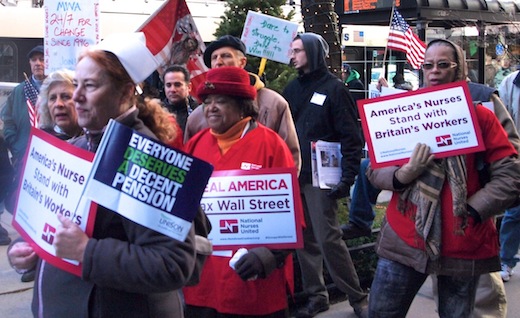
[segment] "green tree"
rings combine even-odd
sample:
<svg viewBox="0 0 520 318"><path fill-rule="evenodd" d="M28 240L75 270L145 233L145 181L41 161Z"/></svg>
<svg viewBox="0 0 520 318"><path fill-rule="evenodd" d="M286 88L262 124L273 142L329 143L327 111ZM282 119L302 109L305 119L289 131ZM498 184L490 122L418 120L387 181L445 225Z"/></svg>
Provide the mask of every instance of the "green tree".
<svg viewBox="0 0 520 318"><path fill-rule="evenodd" d="M243 30L248 11L253 11L279 18L287 20L291 20L294 15L293 9L285 16L281 7L286 3L286 0L228 0L226 10L222 19L214 34L217 38L224 35L232 35L240 38ZM265 82L266 86L276 91L281 92L287 83L296 76L296 72L291 66L273 61L268 60L262 78ZM260 62L260 58L249 55L247 69L252 72L258 74Z"/></svg>

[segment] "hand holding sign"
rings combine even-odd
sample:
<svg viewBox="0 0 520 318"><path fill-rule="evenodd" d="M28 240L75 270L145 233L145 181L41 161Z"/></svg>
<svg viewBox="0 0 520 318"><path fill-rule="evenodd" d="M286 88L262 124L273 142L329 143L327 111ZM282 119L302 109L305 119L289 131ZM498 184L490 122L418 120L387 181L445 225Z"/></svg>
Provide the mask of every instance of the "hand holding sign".
<svg viewBox="0 0 520 318"><path fill-rule="evenodd" d="M430 148L427 144L418 143L415 147L408 163L405 164L399 169L395 172L395 176L400 183L404 184L409 184L422 174L430 163L434 160L434 156L431 152Z"/></svg>
<svg viewBox="0 0 520 318"><path fill-rule="evenodd" d="M76 261L83 262L84 252L89 239L87 235L83 232L79 226L75 224L68 218L58 213L58 218L61 224L57 230L55 240L53 245L56 251L56 256Z"/></svg>

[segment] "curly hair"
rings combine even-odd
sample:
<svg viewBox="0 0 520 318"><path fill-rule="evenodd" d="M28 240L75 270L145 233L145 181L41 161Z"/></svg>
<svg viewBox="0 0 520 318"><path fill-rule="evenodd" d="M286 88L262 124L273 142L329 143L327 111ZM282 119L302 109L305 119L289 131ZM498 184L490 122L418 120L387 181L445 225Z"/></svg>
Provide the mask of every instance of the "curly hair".
<svg viewBox="0 0 520 318"><path fill-rule="evenodd" d="M143 98L136 94L131 97L130 105L135 105L139 110L139 117L143 122L162 142L167 143L176 138L177 132L169 117L170 116L161 106L160 102L157 99ZM115 54L111 52L100 50L86 50L80 56L78 61L86 57L90 58L98 64L104 71L105 75L109 78L110 82L116 90L124 90L128 84L134 85L132 78L130 76Z"/></svg>
<svg viewBox="0 0 520 318"><path fill-rule="evenodd" d="M44 80L39 92L36 108L37 106L39 128L50 128L54 126L54 122L49 112L48 105L48 97L50 89L56 84L61 84L62 83L74 88L73 81L74 76L74 72L69 70L63 69L64 70L59 70L52 73Z"/></svg>

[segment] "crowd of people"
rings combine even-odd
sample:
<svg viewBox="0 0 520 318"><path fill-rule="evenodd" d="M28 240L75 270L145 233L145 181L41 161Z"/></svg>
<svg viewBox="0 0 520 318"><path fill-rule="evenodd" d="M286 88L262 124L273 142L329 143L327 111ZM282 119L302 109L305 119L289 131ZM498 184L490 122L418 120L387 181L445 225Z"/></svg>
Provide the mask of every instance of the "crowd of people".
<svg viewBox="0 0 520 318"><path fill-rule="evenodd" d="M75 71L61 70L44 75L43 46L34 47L28 54L32 75L14 89L0 115L5 126L0 141L1 186L0 201L5 201L6 210L12 213L31 127L38 128L79 148L96 153L107 124L112 119L139 132L212 164L216 172L228 170L293 169L297 175L302 209L294 211L302 231L303 248L283 249L260 246L213 251L197 269L200 245L194 225L183 242L136 223L102 206L97 207L93 232L90 237L69 219L61 214L53 245L57 256L83 264L80 277L72 274L40 258L31 242L12 237L0 226L0 245L9 245L7 258L24 282L35 280L32 310L35 317L115 317L289 317L288 291L294 293L294 261L298 262L305 301L294 314L298 317L313 317L331 306L324 275L325 270L337 288L346 295L356 317L405 317L417 292L429 275L433 276L438 312L440 317L469 317L477 312L501 318L505 311L503 281L508 281L518 260L516 256L520 242L520 163L518 156L520 141L516 128L519 120L520 74L516 71L502 78L499 90L468 82L485 151L436 159L429 146L419 140L406 164L374 169L367 158L362 158L363 140L356 101L365 98L359 73L347 64L341 80L327 68L328 44L320 34L300 33L290 43L291 65L297 70L297 77L288 83L281 94L267 88L256 74L246 72L246 48L240 39L227 34L210 43L202 56L208 69L204 82L193 88L185 65L169 65L160 76L164 87L164 100L139 95L135 89L156 69L154 65L135 66L126 48L119 48L106 40L80 54ZM422 68L425 88L468 80L468 69L463 50L454 42L438 39L428 43ZM373 205L382 189L392 193L377 242L378 262L370 293L363 289L345 240L371 234L374 217ZM326 190L313 185L312 142L319 140L335 142L340 146L339 181ZM339 224L338 200L351 196L348 224ZM37 117L33 118L27 103L29 89L37 92ZM413 89L398 73L393 80L396 89ZM505 211L499 237L494 218ZM479 292L494 283L490 295ZM495 307L482 305L492 297ZM493 111L481 105L491 101ZM383 78L378 84L389 86Z"/></svg>

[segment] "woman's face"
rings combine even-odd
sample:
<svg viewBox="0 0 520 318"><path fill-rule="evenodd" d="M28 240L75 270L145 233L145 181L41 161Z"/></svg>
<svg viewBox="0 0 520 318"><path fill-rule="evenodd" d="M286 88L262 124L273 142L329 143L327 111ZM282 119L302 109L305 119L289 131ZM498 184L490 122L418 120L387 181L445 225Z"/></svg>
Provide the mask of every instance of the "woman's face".
<svg viewBox="0 0 520 318"><path fill-rule="evenodd" d="M236 100L230 96L213 94L207 96L204 101L204 113L209 127L214 132L220 134L224 133L231 127L241 120L243 116Z"/></svg>
<svg viewBox="0 0 520 318"><path fill-rule="evenodd" d="M105 72L94 60L89 57L85 57L76 64L76 69L74 82L75 88L73 99L76 104L76 109L78 116L78 122L80 126L89 130L98 131L103 129L108 123L109 119L119 117L124 111L124 106L122 103L123 92L117 91L111 83Z"/></svg>
<svg viewBox="0 0 520 318"><path fill-rule="evenodd" d="M455 80L458 66L455 60L455 52L450 46L439 44L434 44L426 50L423 66L424 81L426 87L434 86L454 82Z"/></svg>
<svg viewBox="0 0 520 318"><path fill-rule="evenodd" d="M74 132L78 128L78 118L74 101L72 97L74 92L74 86L65 82L57 82L51 86L48 92L48 101L47 105L51 117L55 125L59 126L65 133Z"/></svg>

